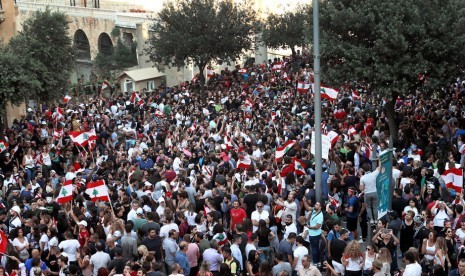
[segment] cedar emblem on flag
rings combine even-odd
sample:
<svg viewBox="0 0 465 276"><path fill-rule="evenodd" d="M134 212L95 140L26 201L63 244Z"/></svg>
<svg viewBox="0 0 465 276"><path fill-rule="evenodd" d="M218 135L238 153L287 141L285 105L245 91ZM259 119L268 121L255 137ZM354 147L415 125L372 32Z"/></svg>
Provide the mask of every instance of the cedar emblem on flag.
<svg viewBox="0 0 465 276"><path fill-rule="evenodd" d="M2 140L0 140L0 153L7 149L8 147L8 143L6 141Z"/></svg>
<svg viewBox="0 0 465 276"><path fill-rule="evenodd" d="M310 88L310 84L300 81L299 81L297 85L297 91L300 93L306 93L308 92Z"/></svg>
<svg viewBox="0 0 465 276"><path fill-rule="evenodd" d="M276 162L279 162L280 159L293 147L296 142L296 140L290 140L285 143L285 144L280 147L277 147L276 149L275 156Z"/></svg>
<svg viewBox="0 0 465 276"><path fill-rule="evenodd" d="M93 202L97 201L98 200L105 201L109 201L109 196L107 188L104 180L99 180L97 181L88 183L87 187L86 188L86 194L88 194Z"/></svg>

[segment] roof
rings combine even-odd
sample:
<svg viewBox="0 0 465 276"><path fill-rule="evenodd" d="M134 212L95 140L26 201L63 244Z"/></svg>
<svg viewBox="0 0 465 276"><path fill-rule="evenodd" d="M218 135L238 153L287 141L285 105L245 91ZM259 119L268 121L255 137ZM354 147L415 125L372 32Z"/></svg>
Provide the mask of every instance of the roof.
<svg viewBox="0 0 465 276"><path fill-rule="evenodd" d="M164 73L158 72L158 70L154 68L146 68L142 69L139 69L127 71L125 71L122 73L117 77L118 79L124 76L127 76L136 82L149 79L153 79L161 77L166 76Z"/></svg>

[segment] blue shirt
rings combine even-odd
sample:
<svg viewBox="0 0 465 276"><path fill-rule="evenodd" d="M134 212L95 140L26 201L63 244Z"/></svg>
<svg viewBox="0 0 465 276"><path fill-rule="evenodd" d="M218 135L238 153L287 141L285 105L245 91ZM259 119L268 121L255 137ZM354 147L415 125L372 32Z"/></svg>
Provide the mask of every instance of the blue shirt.
<svg viewBox="0 0 465 276"><path fill-rule="evenodd" d="M152 159L148 158L144 161L145 160L140 160L139 162L139 166L141 170L147 170L152 168L154 164L154 161Z"/></svg>
<svg viewBox="0 0 465 276"><path fill-rule="evenodd" d="M358 218L358 216L359 202L358 197L353 195L353 196L350 197L348 203L348 208L353 207L353 211L352 212L346 211L346 216L350 218Z"/></svg>
<svg viewBox="0 0 465 276"><path fill-rule="evenodd" d="M27 271L27 274L29 274L29 273L32 268L32 262L33 258L30 258L25 261L25 267ZM45 262L41 261L40 262L40 267L42 271L46 271L48 269Z"/></svg>
<svg viewBox="0 0 465 276"><path fill-rule="evenodd" d="M190 266L188 258L185 252L178 250L176 253L175 258L175 262L178 263L183 271L184 275L186 276L190 275Z"/></svg>
<svg viewBox="0 0 465 276"><path fill-rule="evenodd" d="M309 220L308 225L311 227L315 226L319 223L320 227L319 229L308 229L308 235L311 236L317 236L321 235L322 232L321 227L323 223L323 214L321 211L315 212L317 211L313 210Z"/></svg>

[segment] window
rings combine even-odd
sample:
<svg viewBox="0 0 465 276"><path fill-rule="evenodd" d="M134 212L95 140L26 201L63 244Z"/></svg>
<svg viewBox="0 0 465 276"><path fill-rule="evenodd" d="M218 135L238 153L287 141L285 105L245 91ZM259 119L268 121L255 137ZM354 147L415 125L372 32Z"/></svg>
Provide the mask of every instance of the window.
<svg viewBox="0 0 465 276"><path fill-rule="evenodd" d="M134 88L134 83L132 79L126 79L124 85L124 92L133 92Z"/></svg>
<svg viewBox="0 0 465 276"><path fill-rule="evenodd" d="M155 89L155 85L154 81L148 81L147 84L146 89L147 87L147 91L154 91Z"/></svg>

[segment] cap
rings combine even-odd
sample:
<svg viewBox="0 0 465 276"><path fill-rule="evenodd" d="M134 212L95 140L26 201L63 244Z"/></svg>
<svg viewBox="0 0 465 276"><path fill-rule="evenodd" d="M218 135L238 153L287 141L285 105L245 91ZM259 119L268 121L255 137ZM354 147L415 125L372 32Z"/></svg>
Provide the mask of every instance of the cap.
<svg viewBox="0 0 465 276"><path fill-rule="evenodd" d="M158 200L158 203L165 202L165 199L162 197L161 196Z"/></svg>
<svg viewBox="0 0 465 276"><path fill-rule="evenodd" d="M22 213L21 212L20 207L18 206L14 206L10 209L13 211L17 213L18 214Z"/></svg>
<svg viewBox="0 0 465 276"><path fill-rule="evenodd" d="M136 214L143 214L144 213L142 208L139 207L136 211Z"/></svg>
<svg viewBox="0 0 465 276"><path fill-rule="evenodd" d="M146 186L152 186L152 183L148 182L150 181L145 181L144 184Z"/></svg>
<svg viewBox="0 0 465 276"><path fill-rule="evenodd" d="M434 184L428 184L427 188L430 189L434 189L435 188Z"/></svg>
<svg viewBox="0 0 465 276"><path fill-rule="evenodd" d="M83 225L85 227L89 226L88 225L86 221L85 220L81 220L78 224L79 225Z"/></svg>
<svg viewBox="0 0 465 276"><path fill-rule="evenodd" d="M27 111L29 112L33 112L33 109L32 108L28 108Z"/></svg>
<svg viewBox="0 0 465 276"><path fill-rule="evenodd" d="M422 222L422 220L420 216L415 216L414 218L414 222L418 224L421 224Z"/></svg>
<svg viewBox="0 0 465 276"><path fill-rule="evenodd" d="M372 267L379 269L380 269L384 266L383 265L378 259L375 259L372 263Z"/></svg>
<svg viewBox="0 0 465 276"><path fill-rule="evenodd" d="M121 237L122 235L122 233L118 230L116 231L112 234L116 237Z"/></svg>

